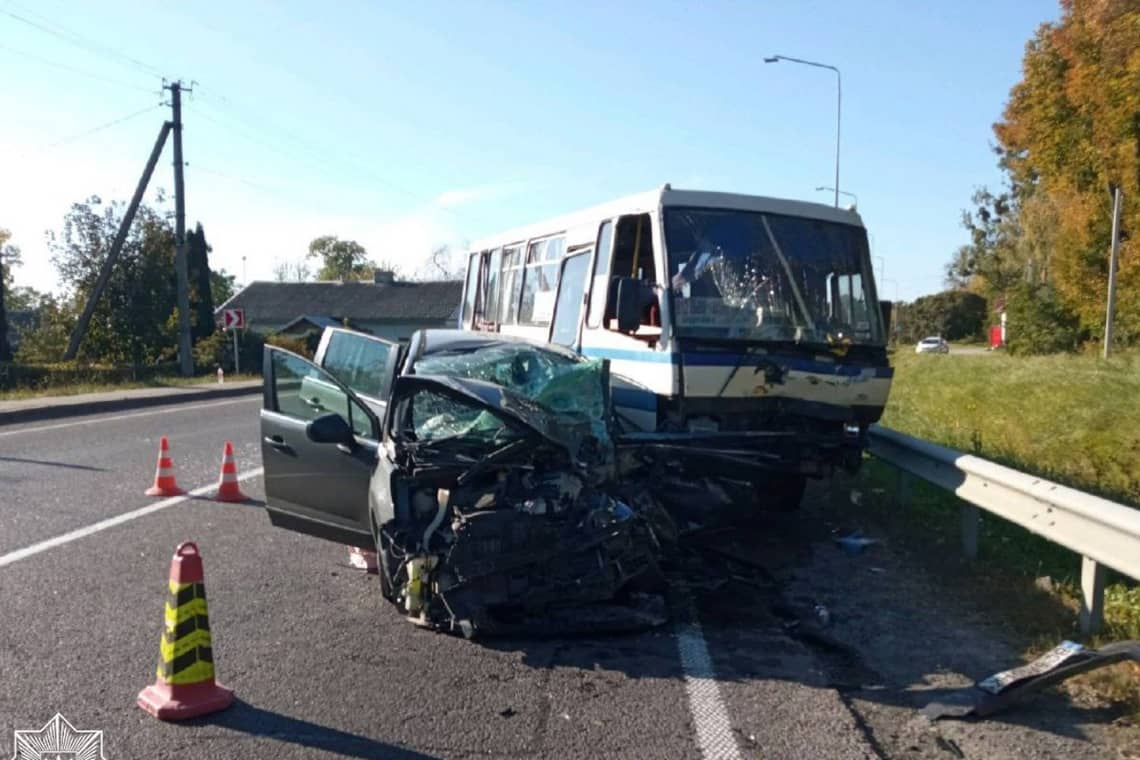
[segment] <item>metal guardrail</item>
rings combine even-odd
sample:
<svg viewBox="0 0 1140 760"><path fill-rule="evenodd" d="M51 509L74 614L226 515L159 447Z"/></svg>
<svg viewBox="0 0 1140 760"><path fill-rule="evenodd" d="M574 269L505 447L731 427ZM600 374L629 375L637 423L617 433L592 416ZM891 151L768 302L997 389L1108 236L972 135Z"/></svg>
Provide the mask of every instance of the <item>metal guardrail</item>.
<svg viewBox="0 0 1140 760"><path fill-rule="evenodd" d="M1082 557L1080 624L1085 633L1097 632L1103 624L1104 568L1109 567L1140 581L1140 511L1111 501L886 428L875 424L870 430L870 451L874 456L897 467L899 473L898 502L905 505L909 498L909 474L954 492L964 502L961 509L962 548L970 559L977 555L979 507L1073 551Z"/></svg>

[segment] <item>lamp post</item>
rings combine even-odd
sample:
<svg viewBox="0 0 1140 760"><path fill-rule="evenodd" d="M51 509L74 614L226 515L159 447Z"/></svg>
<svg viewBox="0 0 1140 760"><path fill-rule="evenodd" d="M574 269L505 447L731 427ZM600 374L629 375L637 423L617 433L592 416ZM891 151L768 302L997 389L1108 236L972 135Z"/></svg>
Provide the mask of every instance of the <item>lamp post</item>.
<svg viewBox="0 0 1140 760"><path fill-rule="evenodd" d="M851 197L853 201L853 204L857 209L858 205L858 200L856 194L845 191L838 191L838 194ZM817 191L835 191L835 188L828 186L819 186L814 189Z"/></svg>
<svg viewBox="0 0 1140 760"><path fill-rule="evenodd" d="M838 207L839 186L840 148L841 102L841 77L840 70L836 67L831 65L779 55L764 58L764 63L776 63L780 61L786 61L814 67L828 69L835 72L837 79L836 153L835 164L835 177L834 188L835 193L834 202L835 207Z"/></svg>

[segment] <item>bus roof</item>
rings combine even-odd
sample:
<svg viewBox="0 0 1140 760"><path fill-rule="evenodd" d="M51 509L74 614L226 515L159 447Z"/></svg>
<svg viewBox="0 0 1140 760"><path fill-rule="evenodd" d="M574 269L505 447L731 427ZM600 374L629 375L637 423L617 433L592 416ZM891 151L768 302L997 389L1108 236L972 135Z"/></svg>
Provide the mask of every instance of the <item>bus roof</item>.
<svg viewBox="0 0 1140 760"><path fill-rule="evenodd" d="M567 247L593 241L600 220L627 214L647 213L668 206L725 209L762 212L815 219L863 227L862 219L856 211L810 202L733 193L676 189L665 183L661 188L628 196L579 211L513 229L475 241L468 247L469 251L479 251L536 238L580 229L589 235L582 240L567 240Z"/></svg>

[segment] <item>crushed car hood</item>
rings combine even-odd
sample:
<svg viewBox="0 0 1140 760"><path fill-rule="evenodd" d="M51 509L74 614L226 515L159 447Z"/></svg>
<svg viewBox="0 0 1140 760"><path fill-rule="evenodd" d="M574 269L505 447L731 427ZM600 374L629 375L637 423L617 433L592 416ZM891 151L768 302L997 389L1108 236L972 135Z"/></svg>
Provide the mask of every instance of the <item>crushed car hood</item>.
<svg viewBox="0 0 1140 760"><path fill-rule="evenodd" d="M398 447L407 440L395 426L394 421L402 403L421 391L428 390L464 403L472 404L510 425L522 427L564 450L573 461L585 464L595 464L612 459L612 441L606 431L598 426L590 416L572 409L556 410L544 406L538 401L510 389L487 381L439 375L405 375L396 379L389 407L389 432ZM463 436L473 425L456 425L447 431L450 435Z"/></svg>

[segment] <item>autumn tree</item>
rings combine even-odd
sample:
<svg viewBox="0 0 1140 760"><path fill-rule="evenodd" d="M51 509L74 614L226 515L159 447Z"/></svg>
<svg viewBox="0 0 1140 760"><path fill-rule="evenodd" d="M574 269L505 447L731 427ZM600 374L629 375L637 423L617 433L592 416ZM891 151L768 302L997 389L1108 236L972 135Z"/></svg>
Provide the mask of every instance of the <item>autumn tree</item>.
<svg viewBox="0 0 1140 760"><path fill-rule="evenodd" d="M1049 303L1027 313L1074 314L1083 334L1103 335L1111 222L1110 188L1120 186L1126 197L1118 278L1116 335L1122 343L1140 343L1140 240L1129 234L1140 227L1140 5L1133 0L1062 0L1060 21L1042 25L1025 49L1022 80L1014 86L1001 121L994 127L1003 166L1009 182L1010 216L1016 219L1016 234L989 251L999 251L1002 244L1019 255L1025 282L1048 285ZM990 283L993 288L1010 287L1010 281ZM1036 291L1030 288L1020 293L1023 300ZM985 279L990 273L974 271Z"/></svg>

